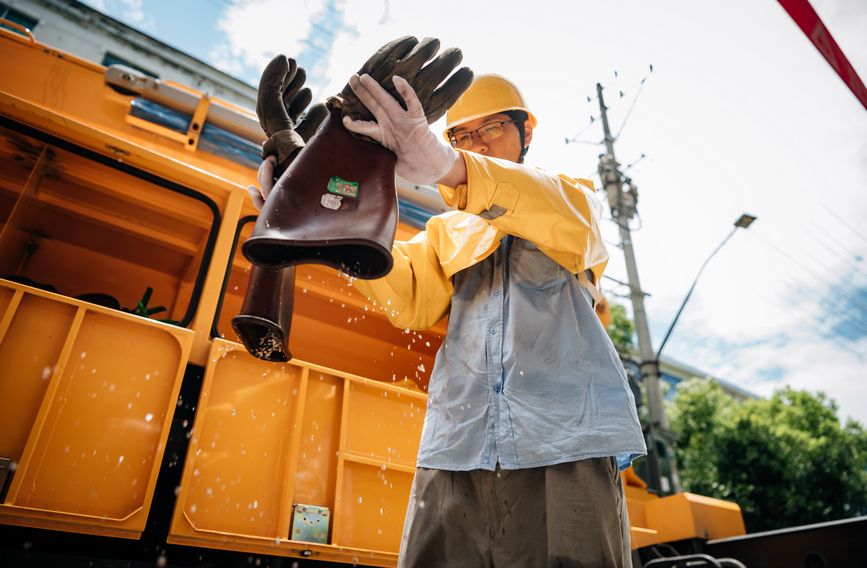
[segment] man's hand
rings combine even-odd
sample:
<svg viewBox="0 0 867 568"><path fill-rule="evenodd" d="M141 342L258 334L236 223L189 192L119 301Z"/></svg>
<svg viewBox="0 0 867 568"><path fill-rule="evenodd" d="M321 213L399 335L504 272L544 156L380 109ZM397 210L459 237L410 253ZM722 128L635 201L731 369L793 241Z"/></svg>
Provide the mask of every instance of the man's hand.
<svg viewBox="0 0 867 568"><path fill-rule="evenodd" d="M414 91L407 81L397 75L393 79L394 86L406 105L406 109L373 78L365 74L360 77L356 75L350 78L349 84L355 94L373 115L377 121L352 120L348 115L343 118L344 126L352 132L370 137L397 155L396 174L408 181L419 184L429 184L440 180L450 172L457 158L457 153L430 130L424 110Z"/></svg>
<svg viewBox="0 0 867 568"><path fill-rule="evenodd" d="M261 211L275 184L274 175L277 163L276 159L274 155L269 155L260 166L257 175L257 179L262 190L254 185L249 185L247 189L250 196L257 211Z"/></svg>

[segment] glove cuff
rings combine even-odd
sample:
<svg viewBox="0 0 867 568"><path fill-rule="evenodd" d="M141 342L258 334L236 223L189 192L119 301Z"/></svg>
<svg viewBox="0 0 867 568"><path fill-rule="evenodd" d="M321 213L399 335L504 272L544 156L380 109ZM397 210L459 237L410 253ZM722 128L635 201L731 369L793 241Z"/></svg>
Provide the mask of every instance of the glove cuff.
<svg viewBox="0 0 867 568"><path fill-rule="evenodd" d="M293 130L283 130L277 132L266 141L263 145L261 156L264 159L271 155L275 155L278 164L282 164L297 150L304 147L305 143L301 136Z"/></svg>
<svg viewBox="0 0 867 568"><path fill-rule="evenodd" d="M354 120L360 120L369 121L375 119L364 106L341 93L328 97L326 101L328 110L337 109L341 110L341 117L348 117Z"/></svg>

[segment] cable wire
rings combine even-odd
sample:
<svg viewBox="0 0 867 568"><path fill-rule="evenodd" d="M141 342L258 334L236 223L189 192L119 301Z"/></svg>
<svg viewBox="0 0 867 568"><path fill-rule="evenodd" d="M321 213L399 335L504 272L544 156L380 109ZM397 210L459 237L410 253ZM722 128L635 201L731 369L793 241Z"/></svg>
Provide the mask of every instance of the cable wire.
<svg viewBox="0 0 867 568"><path fill-rule="evenodd" d="M641 80L638 90L635 96L619 129L617 133L614 137L614 140L618 140L635 105L642 90L647 77Z"/></svg>
<svg viewBox="0 0 867 568"><path fill-rule="evenodd" d="M803 264L781 249L767 240L755 231L750 231L751 234L755 235L763 242L794 263L801 268L807 273L816 278L827 286L832 291L850 300L861 311L867 312L867 306L859 299L853 295L848 293L835 284L829 282L818 273L811 268Z"/></svg>

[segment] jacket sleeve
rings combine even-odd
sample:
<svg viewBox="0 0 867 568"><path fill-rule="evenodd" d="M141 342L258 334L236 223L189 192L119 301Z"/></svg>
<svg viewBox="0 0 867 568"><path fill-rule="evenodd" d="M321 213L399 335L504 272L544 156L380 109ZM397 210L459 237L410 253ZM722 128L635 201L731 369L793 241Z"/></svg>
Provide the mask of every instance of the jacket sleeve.
<svg viewBox="0 0 867 568"><path fill-rule="evenodd" d="M483 218L499 230L530 241L561 266L576 274L587 269L592 270L598 282L610 257L602 239L600 223L602 209L589 180L574 180L565 176L555 176L538 169L468 152L461 151L467 166L468 181L454 189L440 185L439 190L446 203L466 212Z"/></svg>

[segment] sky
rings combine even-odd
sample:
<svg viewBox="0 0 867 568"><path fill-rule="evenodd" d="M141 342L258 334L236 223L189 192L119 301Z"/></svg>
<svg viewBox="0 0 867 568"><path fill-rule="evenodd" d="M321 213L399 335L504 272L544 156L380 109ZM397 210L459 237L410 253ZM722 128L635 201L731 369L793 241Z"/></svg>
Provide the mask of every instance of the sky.
<svg viewBox="0 0 867 568"><path fill-rule="evenodd" d="M658 347L704 262L726 237L742 212L758 217L749 229L739 229L706 266L662 354L764 397L785 386L816 393L821 390L837 403L841 420L851 417L867 425L867 137L867 111L775 0L608 0L462 1L366 0L86 0L90 5L255 86L266 63L279 52L296 58L307 71L316 102L336 93L379 46L402 35L439 37L444 47L459 46L474 73L499 73L517 84L538 121L527 163L554 173L599 180L595 170L604 146L596 84L601 84L615 143L615 155L638 188L638 215L629 223L654 349ZM862 79L867 83L867 3L844 0L814 0L810 2ZM631 310L626 288L616 283L628 281L617 227L608 215L603 230L611 257L602 286L607 297Z"/></svg>

